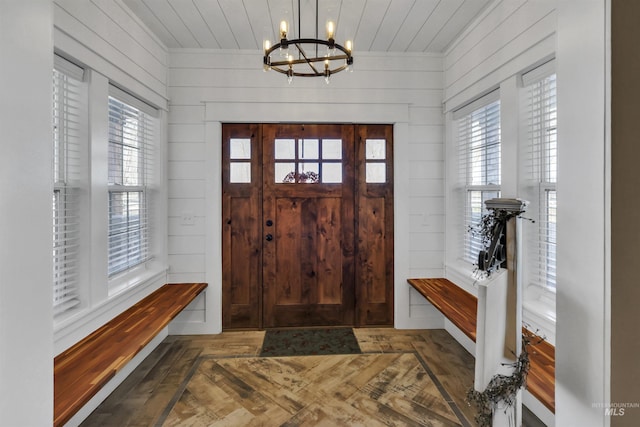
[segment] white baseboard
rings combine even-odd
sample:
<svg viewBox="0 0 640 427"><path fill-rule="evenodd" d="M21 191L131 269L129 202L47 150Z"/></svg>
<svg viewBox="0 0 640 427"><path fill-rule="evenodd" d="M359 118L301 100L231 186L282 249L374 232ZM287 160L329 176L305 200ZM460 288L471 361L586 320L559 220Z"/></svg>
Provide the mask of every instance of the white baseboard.
<svg viewBox="0 0 640 427"><path fill-rule="evenodd" d="M409 309L401 313L396 313L394 325L395 329L440 329L444 328L444 316L435 307L425 300L420 304L410 304Z"/></svg>
<svg viewBox="0 0 640 427"><path fill-rule="evenodd" d="M456 326L452 322L445 318L445 330L472 355L475 357L475 342L469 338Z"/></svg>

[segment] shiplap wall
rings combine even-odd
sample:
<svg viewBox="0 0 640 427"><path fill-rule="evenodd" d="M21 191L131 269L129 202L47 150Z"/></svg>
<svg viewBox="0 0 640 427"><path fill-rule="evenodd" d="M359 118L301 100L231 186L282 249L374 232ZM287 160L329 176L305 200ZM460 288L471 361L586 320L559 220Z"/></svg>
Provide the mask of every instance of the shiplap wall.
<svg viewBox="0 0 640 427"><path fill-rule="evenodd" d="M456 197L459 193L457 163L457 150L453 122L450 118L452 111L498 87L501 93L502 197L518 197L518 146L520 117L518 111L518 75L554 57L556 52L557 13L555 0L495 0L466 30L445 53L444 64L444 99L447 116L447 138L446 157L453 160L447 164L446 276L471 293L477 293L472 275L473 265L458 260L460 243L465 232L459 213L461 208ZM553 414L526 391L523 402L550 427L555 423ZM554 342L555 334L554 324L536 324L532 315L525 310L524 320L531 327L538 328ZM460 334L452 324L448 323L445 328L472 351L474 346Z"/></svg>
<svg viewBox="0 0 640 427"><path fill-rule="evenodd" d="M503 0L494 2L452 45L447 51L445 57L445 87L444 99L448 110L457 107L486 90L496 87L500 82L517 73L555 52L555 33L557 24L556 7L557 0Z"/></svg>
<svg viewBox="0 0 640 427"><path fill-rule="evenodd" d="M405 283L408 277L442 276L444 264L444 167L442 99L442 57L437 55L355 55L355 72L336 74L328 86L322 78L313 79L297 78L288 86L285 76L272 72L262 72L261 52L237 51L171 50L169 78L169 247L170 281L209 281L206 301L197 300L192 310L186 310L176 321L172 332L219 331L221 326L219 245L220 241L220 122L334 122L395 123L395 169L396 251L395 255L396 327L442 327L442 317Z"/></svg>
<svg viewBox="0 0 640 427"><path fill-rule="evenodd" d="M54 0L55 46L57 51L96 70L134 94L161 108L166 108L168 51L165 47L120 0Z"/></svg>

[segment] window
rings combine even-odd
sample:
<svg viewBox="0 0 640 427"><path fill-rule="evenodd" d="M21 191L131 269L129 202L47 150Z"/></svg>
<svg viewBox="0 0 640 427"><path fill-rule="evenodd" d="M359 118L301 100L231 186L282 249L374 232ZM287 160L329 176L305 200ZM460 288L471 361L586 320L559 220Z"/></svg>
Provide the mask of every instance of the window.
<svg viewBox="0 0 640 427"><path fill-rule="evenodd" d="M230 172L229 183L251 183L251 138L231 138L229 153L230 162L229 166Z"/></svg>
<svg viewBox="0 0 640 427"><path fill-rule="evenodd" d="M52 199L53 217L52 231L53 235L53 304L54 316L80 305L78 293L80 234L80 192L82 157L82 146L86 133L87 120L85 116L87 91L83 79L84 70L56 55L53 73L53 109L52 113L53 123L53 195Z"/></svg>
<svg viewBox="0 0 640 427"><path fill-rule="evenodd" d="M528 187L523 190L532 201L530 212L537 222L528 229L528 282L549 289L556 289L556 218L557 196L556 186L557 180L557 120L556 97L556 77L553 73L553 63L550 62L524 75L523 80L526 104L526 129L527 135L525 179Z"/></svg>
<svg viewBox="0 0 640 427"><path fill-rule="evenodd" d="M365 144L365 179L366 183L387 183L386 170L386 139L366 139Z"/></svg>
<svg viewBox="0 0 640 427"><path fill-rule="evenodd" d="M465 231L478 224L485 210L484 202L489 199L500 196L501 171L500 116L500 103L498 99L499 92L495 91L454 112L454 116L457 126L458 150L460 181L464 187L463 195L464 199L464 217L463 222L465 230L462 245L463 260L476 263L479 252L482 248L481 237Z"/></svg>
<svg viewBox="0 0 640 427"><path fill-rule="evenodd" d="M342 182L342 140L326 138L284 139L280 138L275 140L274 152L275 164L275 183L285 183L338 184Z"/></svg>
<svg viewBox="0 0 640 427"><path fill-rule="evenodd" d="M109 276L125 271L150 259L150 218L151 194L149 190L153 169L153 147L155 123L154 110L142 102L111 85L108 106L109 113L108 202L108 270Z"/></svg>

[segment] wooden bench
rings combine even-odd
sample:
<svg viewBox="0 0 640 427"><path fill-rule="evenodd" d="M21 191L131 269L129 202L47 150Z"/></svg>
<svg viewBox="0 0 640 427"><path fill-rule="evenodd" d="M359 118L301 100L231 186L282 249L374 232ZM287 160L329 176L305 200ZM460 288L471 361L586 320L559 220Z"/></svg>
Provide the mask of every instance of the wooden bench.
<svg viewBox="0 0 640 427"><path fill-rule="evenodd" d="M457 327L475 343L476 339L477 298L446 279L440 278L433 279L409 279L408 282L422 295L442 313Z"/></svg>
<svg viewBox="0 0 640 427"><path fill-rule="evenodd" d="M408 283L414 288L432 304L459 329L475 342L476 338L477 297L467 292L447 279L441 278L431 279L408 279ZM529 351L531 365L527 382L527 390L551 411L555 414L555 347L543 340ZM523 328L523 333L530 335L533 343L539 343L535 334Z"/></svg>
<svg viewBox="0 0 640 427"><path fill-rule="evenodd" d="M207 283L190 283L186 284L166 284L128 309L59 355L54 358L54 426L62 426L67 422L118 372L157 335L188 305L207 287Z"/></svg>

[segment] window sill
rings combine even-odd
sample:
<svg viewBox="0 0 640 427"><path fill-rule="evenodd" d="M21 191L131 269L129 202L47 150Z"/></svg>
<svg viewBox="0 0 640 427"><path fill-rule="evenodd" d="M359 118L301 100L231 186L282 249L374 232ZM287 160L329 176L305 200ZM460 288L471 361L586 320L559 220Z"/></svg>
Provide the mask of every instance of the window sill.
<svg viewBox="0 0 640 427"><path fill-rule="evenodd" d="M152 281L155 276L166 273L166 268L152 258L151 260L124 272L120 273L109 279L108 284L108 298L109 300L127 291L128 289L137 287L139 285L148 281Z"/></svg>
<svg viewBox="0 0 640 427"><path fill-rule="evenodd" d="M523 320L528 328L542 336L551 344L555 346L556 315L555 298L555 293L542 289L537 286L529 286L525 291L523 302Z"/></svg>

